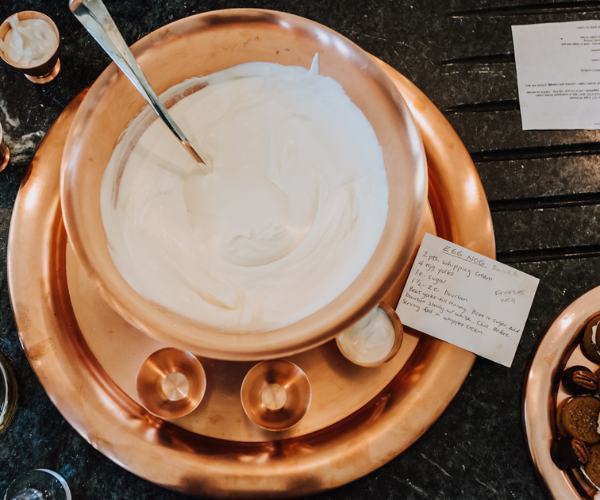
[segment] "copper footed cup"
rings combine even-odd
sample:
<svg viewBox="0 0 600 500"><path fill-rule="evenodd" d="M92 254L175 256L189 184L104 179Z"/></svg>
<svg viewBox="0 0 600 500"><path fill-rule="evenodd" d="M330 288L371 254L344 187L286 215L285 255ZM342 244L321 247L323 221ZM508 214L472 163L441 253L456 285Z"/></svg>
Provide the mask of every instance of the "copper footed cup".
<svg viewBox="0 0 600 500"><path fill-rule="evenodd" d="M250 370L244 379L241 389L241 399L244 412L255 424L269 431L281 431L291 428L302 419L309 409L312 395L310 383L305 373L296 364L283 360L271 360L259 363Z"/></svg>
<svg viewBox="0 0 600 500"><path fill-rule="evenodd" d="M23 11L18 13L19 22L30 19L40 19L49 24L57 36L58 42L55 49L44 62L32 67L23 66L8 59L0 48L0 57L9 65L19 70L24 74L26 78L35 83L46 83L56 78L60 71L60 61L58 57L58 49L60 45L60 35L58 29L52 19L44 14L34 11ZM0 26L0 39L4 40L4 38L11 28L7 19Z"/></svg>
<svg viewBox="0 0 600 500"><path fill-rule="evenodd" d="M136 383L138 395L144 407L152 413L162 418L177 418L185 416L197 408L203 398L206 388L206 378L204 370L198 359L190 353L173 348L164 348L153 353L143 362L139 370Z"/></svg>

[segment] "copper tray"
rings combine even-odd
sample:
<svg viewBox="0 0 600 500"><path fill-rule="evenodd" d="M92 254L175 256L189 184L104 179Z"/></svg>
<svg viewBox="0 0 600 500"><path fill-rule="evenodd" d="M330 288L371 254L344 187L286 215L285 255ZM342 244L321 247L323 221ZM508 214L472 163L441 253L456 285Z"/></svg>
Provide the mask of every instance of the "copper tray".
<svg viewBox="0 0 600 500"><path fill-rule="evenodd" d="M582 475L579 470L562 471L553 462L550 454L551 444L558 435L556 427L556 409L558 404L570 395L563 390L561 379L564 369L573 365L584 365L595 371L600 367L589 360L581 353L580 342L585 326L589 320L600 312L600 286L588 292L572 303L557 317L541 340L532 358L524 388L523 399L523 423L529 452L539 479L548 497L557 500L592 500L598 491Z"/></svg>
<svg viewBox="0 0 600 500"><path fill-rule="evenodd" d="M15 204L8 245L8 275L11 300L22 343L32 367L53 402L69 423L100 452L126 469L157 484L189 494L222 497L298 497L337 487L368 473L394 458L422 435L447 407L471 369L475 356L456 347L410 331L407 344L386 368L372 372L377 380L376 388L361 385L358 397L341 411L321 397L321 404L312 405L308 415L287 434L258 431L245 420L237 420L238 426L218 424L223 414L214 413L208 418L202 417L203 402L192 420L165 421L150 414L136 401L128 372L132 367L109 362L111 353L131 352L142 360L152 341L127 326L119 326L118 319L107 317L72 255L61 218L59 189L61 151L73 116L82 98L82 94L69 105L44 138L24 179ZM493 258L495 248L491 218L481 183L466 149L443 116L419 90L390 67L379 61L403 94L421 130L429 166L429 199L432 215L427 230ZM205 359L208 379L212 368L217 375L231 371L233 379L246 371L252 364L210 361ZM337 356L333 341L319 348L298 355L307 364ZM357 373L340 369L341 391L354 392ZM94 327L105 320L111 326L99 336ZM402 278L387 299L397 301ZM218 407L221 388L207 399ZM312 380L315 393L324 383ZM119 343L107 342L106 338L119 339Z"/></svg>

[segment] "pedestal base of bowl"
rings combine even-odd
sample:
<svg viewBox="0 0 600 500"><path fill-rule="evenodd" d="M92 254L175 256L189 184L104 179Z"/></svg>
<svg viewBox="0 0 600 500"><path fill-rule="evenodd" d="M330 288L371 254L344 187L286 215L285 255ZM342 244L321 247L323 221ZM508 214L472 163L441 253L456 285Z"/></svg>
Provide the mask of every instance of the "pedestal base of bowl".
<svg viewBox="0 0 600 500"><path fill-rule="evenodd" d="M345 484L378 468L411 445L442 413L469 374L475 355L407 328L402 348L390 362L379 368L361 368L342 357L333 341L289 358L307 374L312 388L312 401L308 413L293 428L278 432L264 430L245 417L239 393L243 378L255 363L229 362L200 358L206 373L206 394L197 409L183 418L167 421L154 416L141 405L136 392L136 374L142 362L153 352L166 346L131 328L104 303L71 251L61 217L59 189L61 153L69 126L83 96L79 96L64 112L45 137L22 184L13 213L8 249L10 294L20 337L31 365L52 400L71 425L101 453L136 474L163 486L193 495L252 498L305 496ZM386 64L380 63L401 91L421 130L429 167L429 192L430 212L423 229L493 258L495 251L492 223L483 188L467 151L444 117L420 91ZM384 301L395 307L407 276L400 276Z"/></svg>

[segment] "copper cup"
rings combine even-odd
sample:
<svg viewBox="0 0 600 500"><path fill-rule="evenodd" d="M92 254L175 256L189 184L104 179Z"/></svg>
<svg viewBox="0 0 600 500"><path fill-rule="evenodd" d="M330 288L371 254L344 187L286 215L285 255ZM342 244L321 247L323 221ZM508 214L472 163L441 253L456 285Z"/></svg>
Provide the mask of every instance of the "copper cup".
<svg viewBox="0 0 600 500"><path fill-rule="evenodd" d="M382 312L386 314L390 322L390 325L393 330L394 337L389 349L381 358L372 360L372 355L369 351L369 346L366 342L358 348L350 349L350 343L353 343L352 339L348 336L346 331L336 337L336 343L342 355L354 364L365 367L375 367L380 366L391 360L398 352L402 344L403 336L403 327L399 317L395 310L387 304L382 302L378 307Z"/></svg>
<svg viewBox="0 0 600 500"><path fill-rule="evenodd" d="M23 66L8 59L4 52L0 49L0 57L9 65L22 71L29 80L35 83L46 83L54 79L60 71L60 61L58 57L58 48L60 44L60 34L54 22L46 15L36 11L23 11L18 13L18 19L22 21L30 19L40 19L48 23L55 32L58 42L54 52L42 63L36 66L30 67ZM0 39L4 40L5 37L11 28L7 18L0 26Z"/></svg>
<svg viewBox="0 0 600 500"><path fill-rule="evenodd" d="M4 141L4 136L3 129L0 123L0 171L4 170L8 163L10 158L10 152Z"/></svg>
<svg viewBox="0 0 600 500"><path fill-rule="evenodd" d="M17 387L13 372L10 367L6 358L0 352L0 435L7 429L14 415L16 409L17 395Z"/></svg>
<svg viewBox="0 0 600 500"><path fill-rule="evenodd" d="M173 348L166 348L155 352L146 359L140 368L137 377L137 390L139 398L146 409L152 413L162 418L177 418L187 415L197 408L204 395L206 387L206 379L204 369L196 357L190 353Z"/></svg>
<svg viewBox="0 0 600 500"><path fill-rule="evenodd" d="M241 389L241 399L243 408L247 416L257 425L264 429L271 431L281 431L292 427L302 419L308 410L312 396L310 384L307 375L296 365L286 360L273 360L271 361L264 361L256 365L248 372L243 381Z"/></svg>

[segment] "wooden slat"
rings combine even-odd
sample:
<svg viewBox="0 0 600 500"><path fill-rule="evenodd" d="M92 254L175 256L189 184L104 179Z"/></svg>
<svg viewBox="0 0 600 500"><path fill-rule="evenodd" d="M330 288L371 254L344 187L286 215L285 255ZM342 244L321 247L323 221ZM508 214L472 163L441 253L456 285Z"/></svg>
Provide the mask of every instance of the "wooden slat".
<svg viewBox="0 0 600 500"><path fill-rule="evenodd" d="M600 244L600 205L584 205L576 206L546 209L533 209L517 211L492 212L498 252L509 252L529 250L552 250L567 249L571 247L592 247Z"/></svg>
<svg viewBox="0 0 600 500"><path fill-rule="evenodd" d="M488 199L490 203L514 200L518 202L524 199L533 199L564 198L582 196L586 196L600 192L600 155L583 156L577 156L554 158L489 162L476 164ZM565 203L570 203L566 198Z"/></svg>

